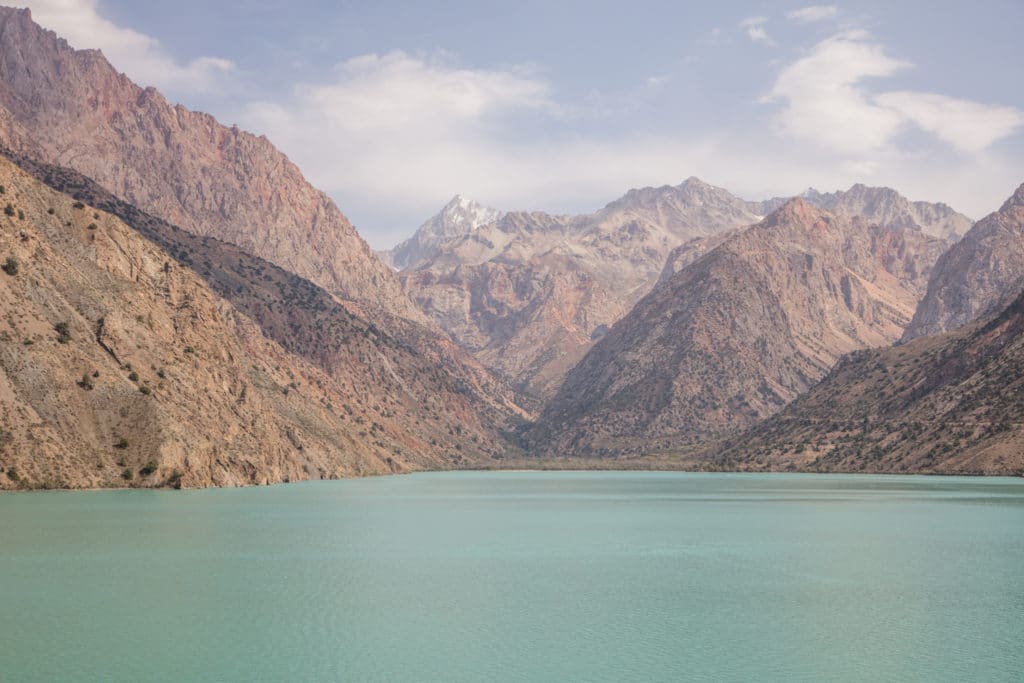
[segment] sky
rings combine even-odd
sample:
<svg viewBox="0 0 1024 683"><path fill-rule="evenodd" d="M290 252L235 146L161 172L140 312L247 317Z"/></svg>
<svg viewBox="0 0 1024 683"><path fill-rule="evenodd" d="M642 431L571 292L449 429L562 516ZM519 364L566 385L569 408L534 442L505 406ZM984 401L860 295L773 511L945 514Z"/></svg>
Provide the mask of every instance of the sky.
<svg viewBox="0 0 1024 683"><path fill-rule="evenodd" d="M577 213L593 211L635 187L674 185L693 175L748 199L793 195L811 186L827 192L860 182L893 187L912 199L945 202L976 219L996 209L1024 179L1024 3L1020 0L795 2L565 1L441 2L264 0L145 2L132 0L23 0L37 21L79 48L99 48L116 67L143 85L154 85L172 100L270 138L317 186L332 196L374 248L386 248L406 237L457 193L499 209Z"/></svg>

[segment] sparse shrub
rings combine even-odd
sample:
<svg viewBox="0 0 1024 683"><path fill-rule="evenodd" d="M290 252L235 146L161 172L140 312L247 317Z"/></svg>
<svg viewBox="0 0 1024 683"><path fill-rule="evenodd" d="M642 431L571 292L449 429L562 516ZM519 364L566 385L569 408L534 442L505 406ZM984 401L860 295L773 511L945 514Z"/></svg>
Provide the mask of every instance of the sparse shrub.
<svg viewBox="0 0 1024 683"><path fill-rule="evenodd" d="M0 195L2 195L6 193L6 189L4 185L0 185Z"/></svg>
<svg viewBox="0 0 1024 683"><path fill-rule="evenodd" d="M12 255L7 257L1 269L10 276L14 276L18 274L20 265L19 260L14 256Z"/></svg>
<svg viewBox="0 0 1024 683"><path fill-rule="evenodd" d="M30 346L34 344L33 340L29 339L26 339L22 342L24 346Z"/></svg>
<svg viewBox="0 0 1024 683"><path fill-rule="evenodd" d="M139 387L139 391L144 395L148 395L147 396L151 394L151 389L147 386L143 385Z"/></svg>
<svg viewBox="0 0 1024 683"><path fill-rule="evenodd" d="M99 213L97 212L98 213L94 213L93 216L94 219L98 220L100 217Z"/></svg>
<svg viewBox="0 0 1024 683"><path fill-rule="evenodd" d="M125 468L122 473L122 477L125 481L129 481L133 479L134 474L129 468Z"/></svg>
<svg viewBox="0 0 1024 683"><path fill-rule="evenodd" d="M12 203L7 203L4 209L4 214L9 217L14 216L15 214L15 209Z"/></svg>
<svg viewBox="0 0 1024 683"><path fill-rule="evenodd" d="M184 349L184 353L189 354L193 354L196 352L195 351L194 347L190 346L185 346Z"/></svg>
<svg viewBox="0 0 1024 683"><path fill-rule="evenodd" d="M87 227L88 230L96 230L98 227L96 223L90 223Z"/></svg>
<svg viewBox="0 0 1024 683"><path fill-rule="evenodd" d="M134 382L136 382L139 380L139 376L136 372L132 371L128 376L128 379Z"/></svg>
<svg viewBox="0 0 1024 683"><path fill-rule="evenodd" d="M85 390L93 390L94 386L88 373L83 373L81 380L77 383L79 387L83 388Z"/></svg>
<svg viewBox="0 0 1024 683"><path fill-rule="evenodd" d="M165 370L162 368L158 370L157 371L157 375L160 379L164 379L166 376Z"/></svg>
<svg viewBox="0 0 1024 683"><path fill-rule="evenodd" d="M92 377L97 378L100 376L100 372L97 370L96 370L92 373Z"/></svg>
<svg viewBox="0 0 1024 683"><path fill-rule="evenodd" d="M72 204L72 208L77 209L84 209L85 205L80 201L76 201Z"/></svg>
<svg viewBox="0 0 1024 683"><path fill-rule="evenodd" d="M128 448L128 442L126 438L121 437L113 447L123 450ZM121 464L120 460L118 464Z"/></svg>
<svg viewBox="0 0 1024 683"><path fill-rule="evenodd" d="M51 207L49 209L48 207L47 213L50 215L54 215L55 213L55 209Z"/></svg>
<svg viewBox="0 0 1024 683"><path fill-rule="evenodd" d="M17 213L18 215L19 220L24 220L25 216L24 211L19 209Z"/></svg>
<svg viewBox="0 0 1024 683"><path fill-rule="evenodd" d="M156 471L158 466L155 460L151 459L142 467L139 471L140 476L148 476L152 474Z"/></svg>
<svg viewBox="0 0 1024 683"><path fill-rule="evenodd" d="M72 338L70 333L69 326L67 322L62 321L55 324L54 328L58 335L57 341L62 344L66 344Z"/></svg>
<svg viewBox="0 0 1024 683"><path fill-rule="evenodd" d="M12 481L17 482L21 479L19 475L14 467L9 467L6 473L7 477Z"/></svg>

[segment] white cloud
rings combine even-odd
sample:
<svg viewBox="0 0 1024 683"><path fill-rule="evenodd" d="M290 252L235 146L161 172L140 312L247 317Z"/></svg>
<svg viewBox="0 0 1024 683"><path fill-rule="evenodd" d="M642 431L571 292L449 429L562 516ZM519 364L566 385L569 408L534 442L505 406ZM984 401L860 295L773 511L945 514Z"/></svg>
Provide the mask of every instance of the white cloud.
<svg viewBox="0 0 1024 683"><path fill-rule="evenodd" d="M768 45L774 45L774 41L769 37L764 26L767 22L767 18L763 16L753 16L745 19L740 22L740 27L745 29L748 37L753 41L762 43Z"/></svg>
<svg viewBox="0 0 1024 683"><path fill-rule="evenodd" d="M814 5L787 12L786 17L791 20L801 23L809 23L821 21L835 17L838 13L838 7L834 5Z"/></svg>
<svg viewBox="0 0 1024 683"><path fill-rule="evenodd" d="M1024 124L1024 112L1007 106L987 105L967 100L954 98L936 94L904 91L881 94L874 99L877 103L898 112L918 126L963 152L980 152L998 140L1011 134Z"/></svg>
<svg viewBox="0 0 1024 683"><path fill-rule="evenodd" d="M864 85L870 79L891 76L911 65L891 57L863 31L848 31L820 42L807 56L782 69L766 101L781 101L785 104L776 121L779 131L790 138L800 139L838 151L862 156L894 148L898 134L914 124L962 152L979 152L1024 124L1024 114L1014 108L987 105L937 94L905 91L875 94Z"/></svg>
<svg viewBox="0 0 1024 683"><path fill-rule="evenodd" d="M890 76L909 65L886 55L882 46L869 42L866 33L855 31L838 34L820 43L805 57L789 65L781 71L767 99L786 102L784 108L776 120L782 133L836 150L869 152L886 146L904 123L904 117L890 108L875 104L861 84L867 78Z"/></svg>
<svg viewBox="0 0 1024 683"><path fill-rule="evenodd" d="M100 15L96 0L21 0L22 4L30 9L34 20L41 25L56 32L73 46L80 49L100 49L112 64L140 84L153 85L174 93L198 92L211 90L221 85L226 75L235 68L232 62L222 58L203 56L184 64L179 63L164 50L157 39L132 29L119 26Z"/></svg>

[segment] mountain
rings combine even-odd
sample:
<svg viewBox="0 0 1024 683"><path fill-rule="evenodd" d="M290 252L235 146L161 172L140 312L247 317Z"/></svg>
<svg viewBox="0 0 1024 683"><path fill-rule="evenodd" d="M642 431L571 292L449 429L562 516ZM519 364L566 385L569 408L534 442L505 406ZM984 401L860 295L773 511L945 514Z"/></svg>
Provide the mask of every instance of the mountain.
<svg viewBox="0 0 1024 683"><path fill-rule="evenodd" d="M759 220L741 199L692 177L680 185L634 190L591 215L558 216L542 213L513 212L442 244L434 255L401 273L405 288L425 313L488 367L510 379L517 388L543 400L553 395L565 374L600 336L650 289L659 276L672 249L685 242Z"/></svg>
<svg viewBox="0 0 1024 683"><path fill-rule="evenodd" d="M899 338L925 288L931 267L946 243L915 230L872 226L863 219L831 214L799 199L791 200L759 224L738 232L661 283L596 343L583 360L569 372L561 388L526 435L526 442L541 454L595 456L653 450L707 439L751 425L770 415L825 376L839 357L852 350L889 344Z"/></svg>
<svg viewBox="0 0 1024 683"><path fill-rule="evenodd" d="M939 259L931 278L927 292L905 334L905 339L944 332L964 325L983 315L992 314L1006 306L1024 285L1024 185L1021 185L999 210L983 218L955 245Z"/></svg>
<svg viewBox="0 0 1024 683"><path fill-rule="evenodd" d="M384 260L398 270L409 268L437 254L443 244L453 239L469 234L481 226L495 221L501 218L503 213L497 210L485 207L472 200L456 195L439 213L427 221L408 239L381 254Z"/></svg>
<svg viewBox="0 0 1024 683"><path fill-rule="evenodd" d="M79 173L18 158L46 186L0 156L0 201L6 208L0 219L0 340L0 468L0 487L87 486L232 485L452 467L491 460L507 448L501 432L526 415L514 405L513 396L478 365L457 363L463 352L434 338L395 337L319 287L233 245L176 228L116 198Z"/></svg>
<svg viewBox="0 0 1024 683"><path fill-rule="evenodd" d="M53 33L35 25L28 10L0 7L0 143L39 160L77 170L132 204L190 232L221 239L306 278L341 297L357 302L369 312L382 310L415 320L426 321L404 294L392 270L375 257L348 220L326 195L312 187L293 164L265 138L221 125L211 116L168 103L154 88L141 88L116 71L97 50L75 50Z"/></svg>
<svg viewBox="0 0 1024 683"><path fill-rule="evenodd" d="M832 213L863 217L871 223L887 228L904 228L917 229L927 234L955 242L971 228L972 220L943 203L932 203L920 201L910 201L891 188L885 187L871 187L861 184L855 184L845 191L821 193L811 188L801 195L803 199Z"/></svg>
<svg viewBox="0 0 1024 683"><path fill-rule="evenodd" d="M711 463L730 469L747 469L1011 475L1024 476L1024 293L1020 293L1002 312L947 334L921 337L894 347L860 351L844 358L822 382L763 424L717 448L710 454Z"/></svg>

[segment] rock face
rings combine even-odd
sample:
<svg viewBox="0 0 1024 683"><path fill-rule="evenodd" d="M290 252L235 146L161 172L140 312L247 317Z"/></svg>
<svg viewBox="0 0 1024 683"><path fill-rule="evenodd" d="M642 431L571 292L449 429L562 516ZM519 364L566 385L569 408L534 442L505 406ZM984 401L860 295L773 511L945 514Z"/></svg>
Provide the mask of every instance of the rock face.
<svg viewBox="0 0 1024 683"><path fill-rule="evenodd" d="M500 211L483 206L472 200L456 195L439 213L425 223L409 238L392 249L381 253L382 258L394 268L401 270L412 267L438 254L442 245L451 240L471 233L479 227L500 219L504 215Z"/></svg>
<svg viewBox="0 0 1024 683"><path fill-rule="evenodd" d="M874 227L862 219L833 215L796 198L757 225L738 232L668 278L643 299L599 341L571 372L538 421L526 434L526 441L541 454L587 456L639 452L699 441L748 426L772 414L823 377L840 356L852 350L889 344L899 338L924 290L930 269L946 243L915 230Z"/></svg>
<svg viewBox="0 0 1024 683"><path fill-rule="evenodd" d="M771 419L711 452L710 460L721 467L733 469L943 473L952 474L1024 475L1024 293L999 314L943 335L920 337L903 345L854 353L844 358L823 381Z"/></svg>
<svg viewBox="0 0 1024 683"><path fill-rule="evenodd" d="M0 204L12 206L0 218L0 398L0 487L173 486L231 485L450 467L488 460L506 447L499 432L520 415L509 394L478 366L442 371L460 351L427 337L418 348L411 334L399 340L313 284L225 242L179 230L118 200L76 173L21 160L35 175L75 193L82 201L48 188L0 156ZM131 227L99 205L131 220Z"/></svg>
<svg viewBox="0 0 1024 683"><path fill-rule="evenodd" d="M989 315L1006 306L1024 286L1024 184L998 210L980 221L938 261L929 283L928 290L905 334L905 340L948 331L969 323L980 316Z"/></svg>
<svg viewBox="0 0 1024 683"><path fill-rule="evenodd" d="M723 190L691 178L678 186L634 190L594 214L570 217L536 213L512 213L443 244L432 257L401 273L404 285L420 307L458 342L486 365L511 380L517 388L542 399L552 396L566 373L601 335L650 289L659 276L670 252L680 244L760 220L742 201Z"/></svg>
<svg viewBox="0 0 1024 683"><path fill-rule="evenodd" d="M910 201L891 188L866 186L862 184L855 184L849 190L822 194L811 188L800 197L832 213L864 217L868 222L887 228L900 228L917 229L924 233L955 242L971 228L972 220L943 203L932 203L920 201Z"/></svg>
<svg viewBox="0 0 1024 683"><path fill-rule="evenodd" d="M114 70L98 50L74 50L63 40L32 22L29 11L0 7L0 141L15 151L30 151L35 158L81 172L125 200L188 231L224 240L308 279L335 294L359 303L368 311L383 310L416 320L425 320L403 293L392 271L376 257L331 200L308 183L297 168L265 138L221 125L211 116L169 104L154 88L142 89Z"/></svg>

